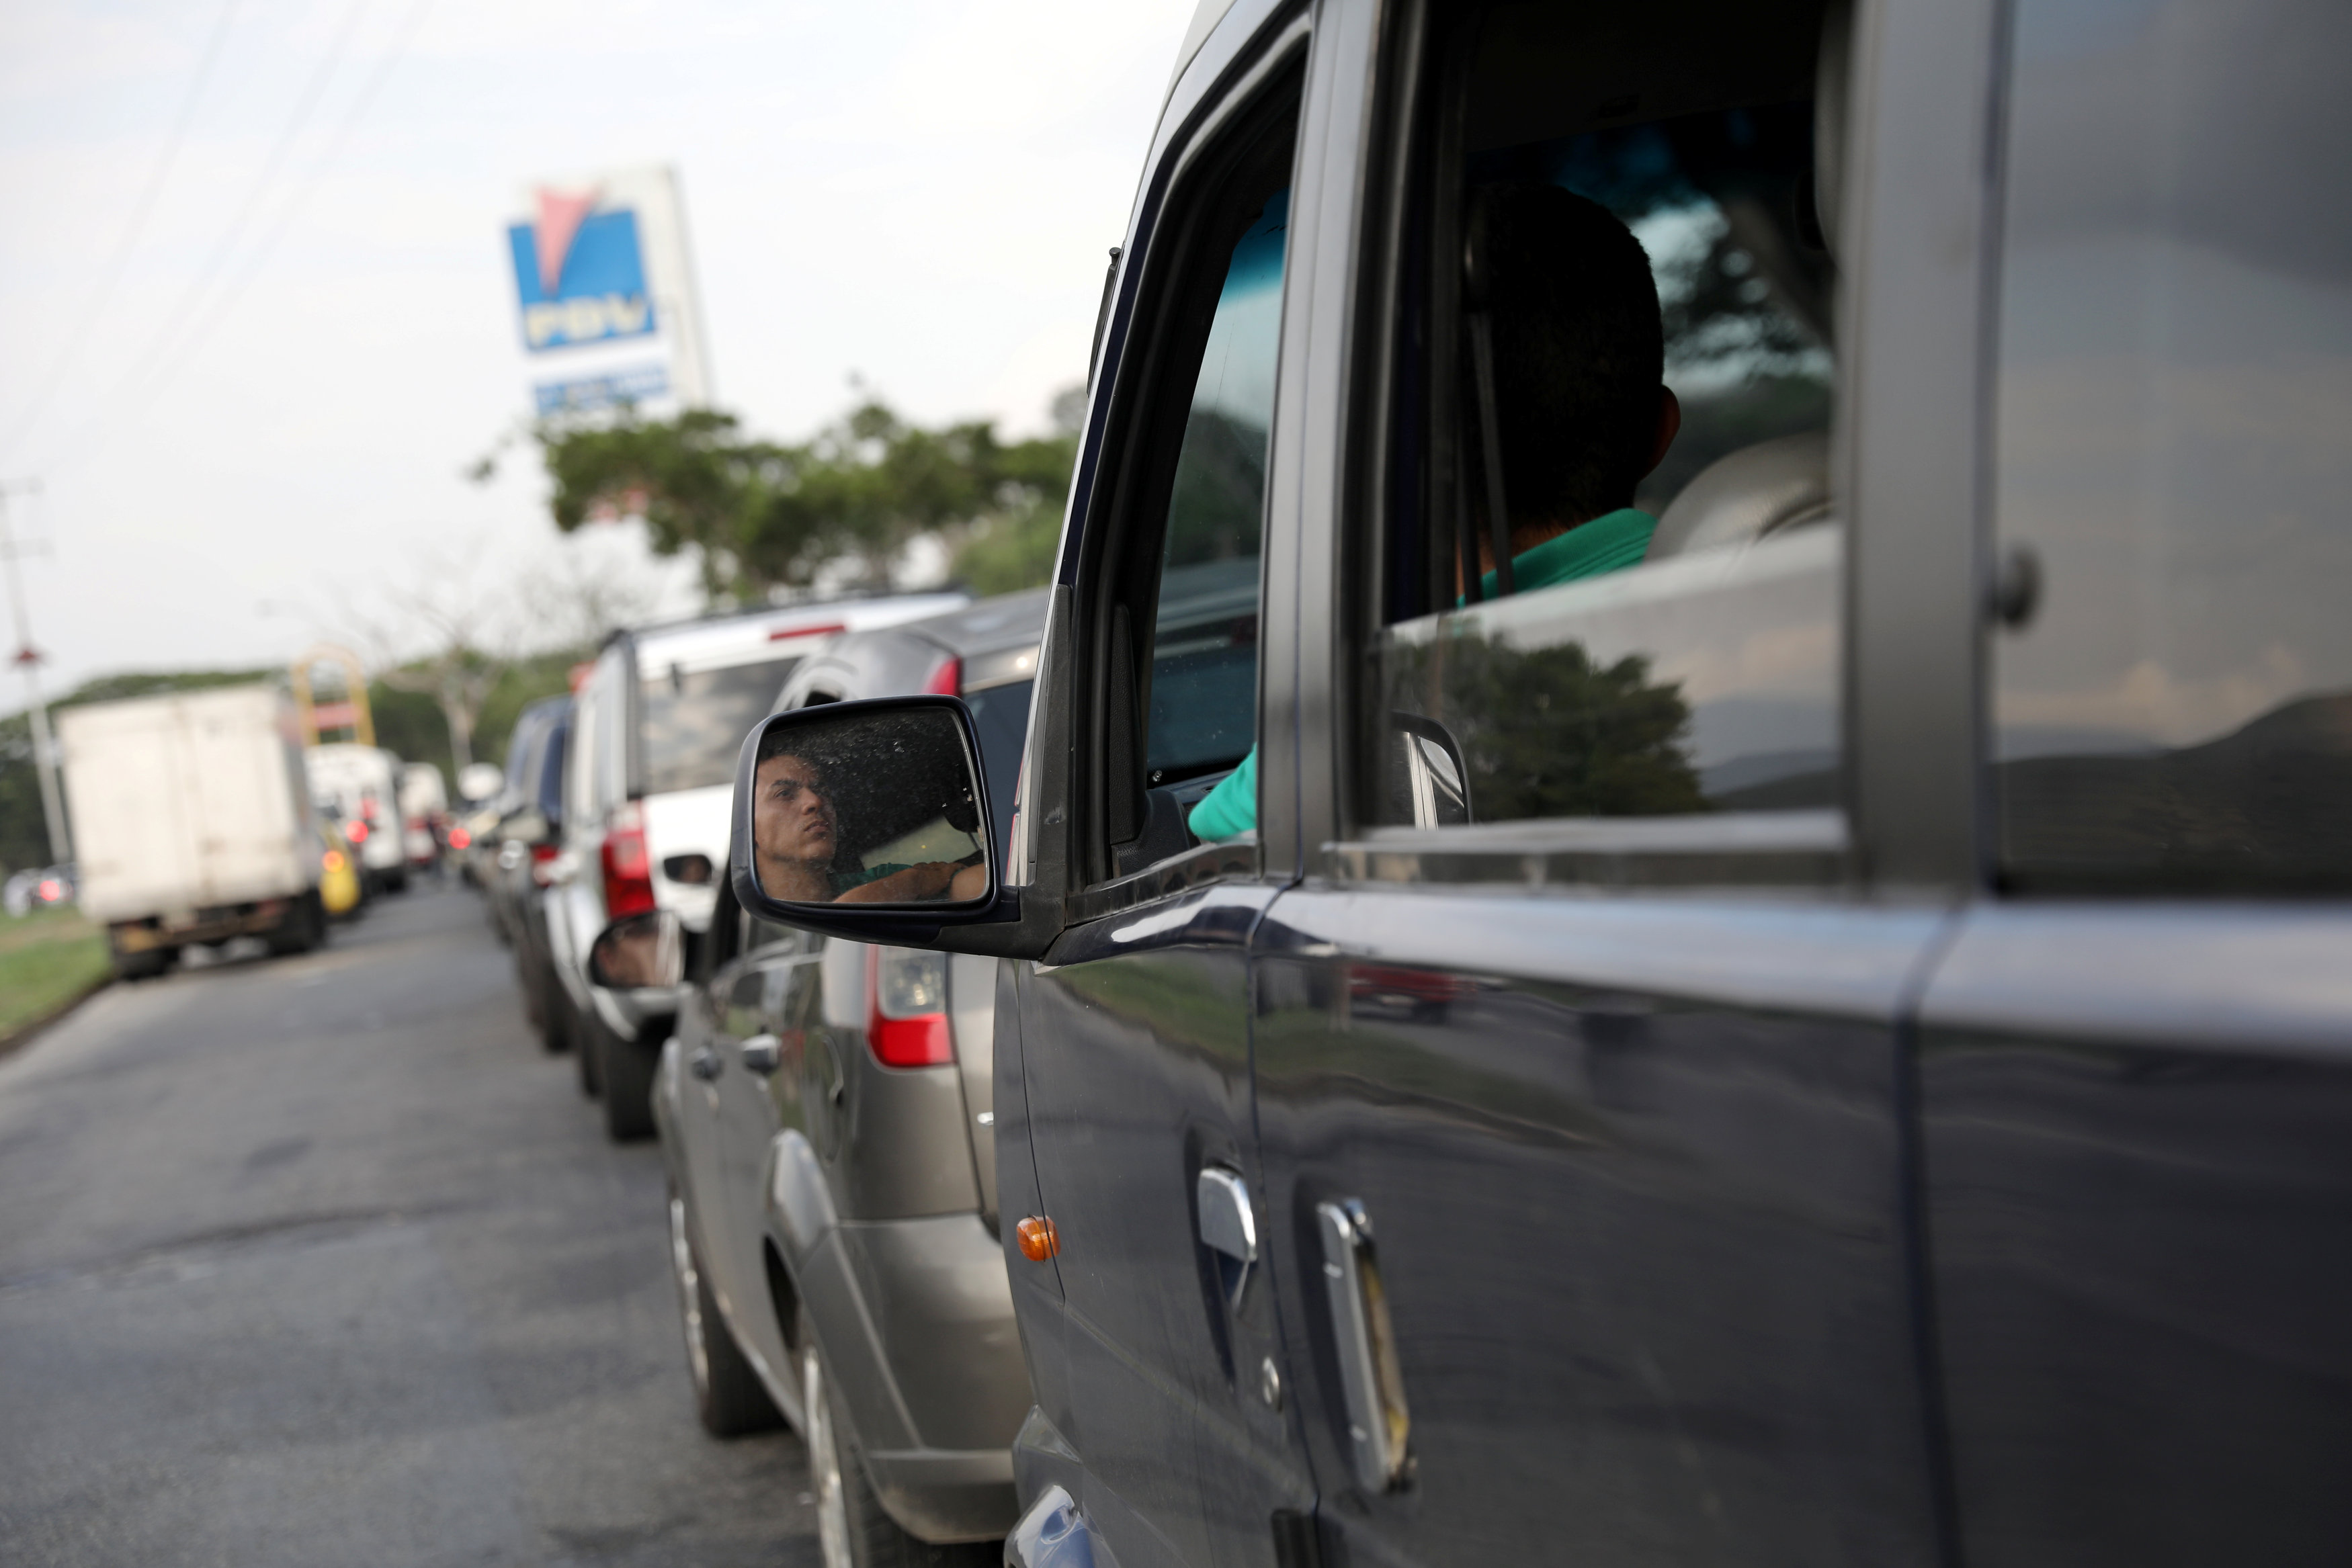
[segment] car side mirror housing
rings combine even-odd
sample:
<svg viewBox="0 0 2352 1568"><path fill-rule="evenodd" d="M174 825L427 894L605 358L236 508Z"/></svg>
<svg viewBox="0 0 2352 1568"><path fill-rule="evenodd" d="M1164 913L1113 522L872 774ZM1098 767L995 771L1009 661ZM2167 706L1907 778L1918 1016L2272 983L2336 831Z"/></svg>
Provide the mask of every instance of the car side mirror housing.
<svg viewBox="0 0 2352 1568"><path fill-rule="evenodd" d="M683 982L685 967L685 940L679 916L665 909L626 915L609 924L596 937L590 950L588 968L591 983L601 988L625 991L672 989Z"/></svg>
<svg viewBox="0 0 2352 1568"><path fill-rule="evenodd" d="M831 704L774 715L751 730L740 755L731 820L729 877L740 906L767 921L863 941L919 946L969 944L939 942L944 929L1019 921L1019 895L1003 885L1003 835L987 798L976 733L969 711L959 697L919 695Z"/></svg>

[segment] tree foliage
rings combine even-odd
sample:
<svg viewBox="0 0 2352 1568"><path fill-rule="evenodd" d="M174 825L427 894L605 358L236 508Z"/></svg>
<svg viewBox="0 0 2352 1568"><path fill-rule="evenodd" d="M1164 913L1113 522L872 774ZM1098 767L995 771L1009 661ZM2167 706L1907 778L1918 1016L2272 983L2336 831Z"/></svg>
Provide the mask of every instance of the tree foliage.
<svg viewBox="0 0 2352 1568"><path fill-rule="evenodd" d="M553 490L550 505L558 528L569 533L593 520L642 517L656 553L695 555L708 596L760 601L776 589L805 589L836 563L848 562L855 581L885 586L912 540L939 535L989 580L975 584L992 591L1044 580L1037 543L1048 514L1057 528L1076 447L1069 434L1008 443L985 421L928 429L907 422L878 400L868 398L804 444L785 444L752 437L731 413L692 409L669 419L647 420L627 411L601 423L545 425L535 434Z"/></svg>

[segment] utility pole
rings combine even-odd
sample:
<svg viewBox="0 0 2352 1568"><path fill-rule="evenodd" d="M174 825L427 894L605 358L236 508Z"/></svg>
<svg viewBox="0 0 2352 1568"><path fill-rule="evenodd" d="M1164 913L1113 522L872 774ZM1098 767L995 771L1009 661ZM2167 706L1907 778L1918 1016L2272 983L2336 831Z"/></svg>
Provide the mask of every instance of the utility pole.
<svg viewBox="0 0 2352 1568"><path fill-rule="evenodd" d="M0 482L0 560L5 564L18 647L12 659L25 676L36 766L52 862L59 864L72 858L56 768L55 750L38 683L37 669L43 657L34 645L19 567L21 553L8 524L7 501L12 496L41 493L40 480L31 478L14 482Z"/></svg>

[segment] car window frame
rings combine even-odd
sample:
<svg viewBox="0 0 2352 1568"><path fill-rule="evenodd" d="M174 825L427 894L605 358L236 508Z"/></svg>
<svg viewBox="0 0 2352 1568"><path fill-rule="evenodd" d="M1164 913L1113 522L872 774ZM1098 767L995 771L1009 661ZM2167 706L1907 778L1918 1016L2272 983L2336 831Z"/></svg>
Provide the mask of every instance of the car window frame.
<svg viewBox="0 0 2352 1568"><path fill-rule="evenodd" d="M1299 580L1300 851L1310 880L1347 883L1508 879L1587 885L1730 884L1850 890L1879 885L1925 896L1981 889L1989 880L1979 747L1989 507L1990 382L1999 180L1984 153L1998 122L2001 65L1998 0L1923 7L1856 0L1842 176L1837 388L1831 429L1831 489L1844 532L1840 630L1843 810L1501 823L1475 830L1370 827L1356 789L1367 698L1360 659L1381 625L1380 543L1391 525L1403 291L1410 277L1417 158L1433 155L1426 125L1442 109L1444 57L1431 44L1434 0L1406 0L1388 15L1360 123L1326 132L1326 181L1349 183L1365 205L1353 225L1320 242L1351 244L1345 332L1355 376L1316 383L1299 411L1318 430L1304 487L1329 500L1303 508Z"/></svg>
<svg viewBox="0 0 2352 1568"><path fill-rule="evenodd" d="M1264 21L1182 127L1178 149L1155 159L1137 226L1121 260L1121 299L1103 368L1108 385L1098 390L1099 449L1084 491L1074 574L1077 590L1066 697L1073 720L1071 917L1077 921L1202 883L1258 874L1264 862L1255 844L1203 845L1122 876L1109 848L1109 643L1115 605L1135 612L1135 577L1146 570L1155 605L1166 521L1165 485L1150 485L1149 474L1171 469L1182 433L1178 420L1172 443L1163 414L1171 399L1189 402L1197 359L1179 376L1166 360L1167 318L1186 286L1200 287L1197 217L1251 138L1286 113L1291 118L1294 197L1307 144L1303 115L1312 56L1308 18L1297 5L1283 5ZM1274 498L1283 393L1279 369L1260 557L1257 737L1265 746L1269 650L1264 629L1268 591L1267 560L1283 537ZM1291 355L1297 293L1295 252L1286 247L1278 363ZM1139 528L1149 528L1150 551L1139 551ZM1142 451L1146 441L1168 445L1165 453Z"/></svg>

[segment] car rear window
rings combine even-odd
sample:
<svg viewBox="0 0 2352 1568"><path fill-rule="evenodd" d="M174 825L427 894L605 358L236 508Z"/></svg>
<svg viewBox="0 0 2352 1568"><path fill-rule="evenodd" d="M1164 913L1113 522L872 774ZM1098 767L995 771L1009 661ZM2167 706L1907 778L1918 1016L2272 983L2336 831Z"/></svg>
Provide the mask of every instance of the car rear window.
<svg viewBox="0 0 2352 1568"><path fill-rule="evenodd" d="M769 712L798 658L790 657L721 668L688 672L673 665L662 669L652 660L640 685L639 752L642 791L654 794L731 784L743 737Z"/></svg>

